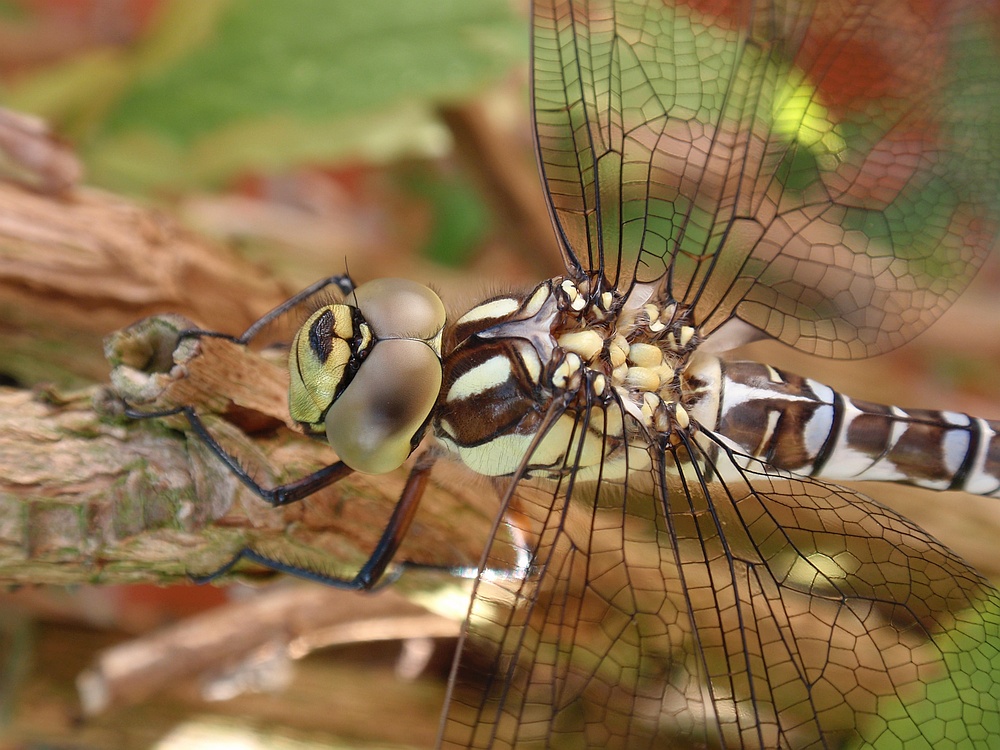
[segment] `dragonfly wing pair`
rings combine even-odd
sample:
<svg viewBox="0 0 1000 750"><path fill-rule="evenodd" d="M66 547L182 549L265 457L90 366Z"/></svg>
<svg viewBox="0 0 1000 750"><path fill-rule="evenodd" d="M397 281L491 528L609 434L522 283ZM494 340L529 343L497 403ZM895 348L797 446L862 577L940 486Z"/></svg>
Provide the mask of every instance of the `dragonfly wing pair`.
<svg viewBox="0 0 1000 750"><path fill-rule="evenodd" d="M537 0L534 4L533 93L539 164L569 274L599 274L622 291L633 281L660 281L677 301L694 306L694 323L707 335L735 316L764 334L808 352L839 358L863 357L898 347L934 321L965 287L991 249L1000 219L1000 187L994 162L1000 121L994 3L957 0L922 5L889 0L862 2L770 2L750 0L670 2Z"/></svg>
<svg viewBox="0 0 1000 750"><path fill-rule="evenodd" d="M442 731L447 747L849 747L986 746L1000 736L1000 597L976 572L919 528L858 493L784 472L742 454L709 430L652 429L619 399L551 400L537 437L512 476L499 478L504 509L478 581ZM1000 209L996 158L1000 85L995 47L987 37L997 18L996 5L969 1L917 5L894 2L536 2L534 6L534 104L539 162L569 278L595 295L610 289L623 298L646 286L650 297L675 301L706 342L728 325L829 357L857 358L897 347L931 323L960 293L994 244ZM566 432L558 466L538 454L552 455L549 428ZM496 576L497 567L520 555L529 561L520 575Z"/></svg>

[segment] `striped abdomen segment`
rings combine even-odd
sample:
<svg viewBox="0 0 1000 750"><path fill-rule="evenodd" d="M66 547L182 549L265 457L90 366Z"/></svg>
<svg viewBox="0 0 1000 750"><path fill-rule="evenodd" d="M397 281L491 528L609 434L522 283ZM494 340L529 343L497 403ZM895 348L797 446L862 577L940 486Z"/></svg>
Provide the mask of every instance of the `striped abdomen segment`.
<svg viewBox="0 0 1000 750"><path fill-rule="evenodd" d="M975 494L1000 496L1000 423L955 412L901 408L853 400L818 382L751 362L722 364L718 432L751 454L778 468L802 474L838 480L866 480L903 482L937 490L961 490Z"/></svg>

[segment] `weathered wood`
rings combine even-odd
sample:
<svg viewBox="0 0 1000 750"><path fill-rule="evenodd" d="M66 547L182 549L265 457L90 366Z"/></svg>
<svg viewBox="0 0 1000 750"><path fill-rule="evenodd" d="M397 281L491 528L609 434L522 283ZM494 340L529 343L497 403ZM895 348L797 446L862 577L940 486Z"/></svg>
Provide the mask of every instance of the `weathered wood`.
<svg viewBox="0 0 1000 750"><path fill-rule="evenodd" d="M266 311L287 297L289 292L279 282L222 245L201 238L164 213L145 208L100 190L80 188L59 196L33 192L15 184L0 182L0 347L3 372L25 383L105 379L108 368L101 354L100 340L109 332L153 313L175 312L222 330L241 331Z"/></svg>
<svg viewBox="0 0 1000 750"><path fill-rule="evenodd" d="M281 368L261 355L219 338L186 339L173 351L178 332L189 325L180 318L156 318L109 338L108 346L117 392L94 388L63 396L50 392L0 391L0 583L48 583L152 581L166 583L217 570L245 545L275 557L337 575L347 575L363 561L376 542L405 480L405 469L385 477L355 475L305 501L274 510L246 488L188 428L185 418L133 421L121 416L122 395L137 409L162 410L182 403L197 406L211 432L265 487L296 478L335 460L330 449L289 429L284 399L286 376ZM448 480L447 466L431 487L402 553L408 558L439 565L475 565L482 550L493 512L490 494Z"/></svg>

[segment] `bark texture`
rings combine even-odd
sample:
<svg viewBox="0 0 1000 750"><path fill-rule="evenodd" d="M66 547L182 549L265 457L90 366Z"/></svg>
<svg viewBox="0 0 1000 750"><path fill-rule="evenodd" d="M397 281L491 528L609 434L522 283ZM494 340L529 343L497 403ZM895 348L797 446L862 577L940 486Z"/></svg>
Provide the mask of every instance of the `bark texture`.
<svg viewBox="0 0 1000 750"><path fill-rule="evenodd" d="M246 545L271 557L336 575L349 575L374 546L405 480L405 469L387 477L353 476L301 503L274 510L253 493L190 430L185 417L136 420L123 415L123 396L135 410L158 411L182 404L196 406L210 432L265 488L302 476L335 460L324 444L301 437L286 425L285 375L278 363L220 338L186 339L174 350L178 332L191 326L185 319L169 316L148 319L107 339L114 388L93 387L63 395L53 391L0 389L0 583L71 583L174 582L218 569ZM405 551L414 560L444 565L475 565L488 529L491 511L480 495L440 482L433 485Z"/></svg>

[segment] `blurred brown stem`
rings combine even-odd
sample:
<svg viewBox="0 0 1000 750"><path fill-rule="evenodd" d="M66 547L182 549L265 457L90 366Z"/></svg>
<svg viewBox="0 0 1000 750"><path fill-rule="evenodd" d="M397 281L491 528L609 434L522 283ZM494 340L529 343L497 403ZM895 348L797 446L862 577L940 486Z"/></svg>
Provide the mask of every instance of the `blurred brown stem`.
<svg viewBox="0 0 1000 750"><path fill-rule="evenodd" d="M96 714L113 705L126 705L139 702L179 681L208 674L237 672L246 660L263 654L281 662L304 656L324 633L340 634L340 639L325 638L319 647L377 640L380 633L390 629L393 640L432 636L457 638L460 623L429 613L389 590L373 598L316 586L284 586L267 589L256 596L213 609L157 631L104 650L77 681L85 714Z"/></svg>
<svg viewBox="0 0 1000 750"><path fill-rule="evenodd" d="M63 196L46 195L0 181L0 347L3 372L21 382L78 382L81 376L103 381L108 371L99 346L104 334L153 313L174 312L237 333L289 295L280 283L224 246L204 240L161 212L142 207L100 190L79 188Z"/></svg>

